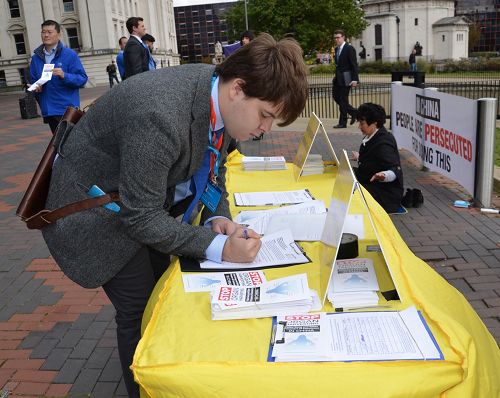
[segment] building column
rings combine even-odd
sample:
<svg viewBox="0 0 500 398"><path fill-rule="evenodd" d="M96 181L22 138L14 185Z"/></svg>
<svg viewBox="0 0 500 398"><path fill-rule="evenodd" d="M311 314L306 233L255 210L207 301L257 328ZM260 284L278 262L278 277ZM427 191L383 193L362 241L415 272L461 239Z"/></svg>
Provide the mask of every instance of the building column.
<svg viewBox="0 0 500 398"><path fill-rule="evenodd" d="M90 26L90 23L88 11L88 5L87 0L77 0L77 8L79 19L79 29L82 51L89 50L93 49L93 45L92 34Z"/></svg>
<svg viewBox="0 0 500 398"><path fill-rule="evenodd" d="M53 7L53 3L52 0L42 0L42 8L43 12L44 20L56 20Z"/></svg>

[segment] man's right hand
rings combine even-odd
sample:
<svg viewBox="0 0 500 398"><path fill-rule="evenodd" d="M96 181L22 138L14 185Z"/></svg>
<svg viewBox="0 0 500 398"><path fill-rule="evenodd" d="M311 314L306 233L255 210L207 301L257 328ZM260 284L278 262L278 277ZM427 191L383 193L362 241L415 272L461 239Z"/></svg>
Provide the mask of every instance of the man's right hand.
<svg viewBox="0 0 500 398"><path fill-rule="evenodd" d="M228 237L225 243L222 254L222 260L232 262L244 263L254 261L255 258L261 246L260 235L250 229L238 229Z"/></svg>

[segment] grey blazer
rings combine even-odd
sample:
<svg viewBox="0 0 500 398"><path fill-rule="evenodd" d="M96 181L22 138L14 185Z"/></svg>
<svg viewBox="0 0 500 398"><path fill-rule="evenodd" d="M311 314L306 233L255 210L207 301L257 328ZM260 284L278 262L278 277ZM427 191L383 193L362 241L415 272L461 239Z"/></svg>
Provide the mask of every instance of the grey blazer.
<svg viewBox="0 0 500 398"><path fill-rule="evenodd" d="M136 253L141 247L148 246L165 253L201 258L216 235L208 228L182 224L168 214L174 199L175 185L189 179L201 165L208 142L211 82L215 67L199 64L166 68L135 76L122 83L99 99L61 142L59 149L60 156L54 166L46 208L52 209L86 198L86 192L94 183L106 192L119 191L121 211L117 213L101 207L70 215L43 229L43 236L53 257L66 275L75 282L85 287L97 287L111 279ZM214 215L230 216L225 187L225 159L230 138L226 133L221 151L223 160L219 173L219 185L224 192L215 214L204 209L202 220Z"/></svg>

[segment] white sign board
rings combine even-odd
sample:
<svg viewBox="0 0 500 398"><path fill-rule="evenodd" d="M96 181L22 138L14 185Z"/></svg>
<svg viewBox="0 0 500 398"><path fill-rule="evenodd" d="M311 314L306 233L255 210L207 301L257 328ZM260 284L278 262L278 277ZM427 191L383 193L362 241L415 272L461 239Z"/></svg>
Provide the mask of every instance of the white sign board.
<svg viewBox="0 0 500 398"><path fill-rule="evenodd" d="M461 184L470 194L474 195L474 188L476 153L477 101L428 89L424 89L392 84L392 106L391 119L392 131L399 146L410 151L421 160L422 164L431 170L439 173Z"/></svg>

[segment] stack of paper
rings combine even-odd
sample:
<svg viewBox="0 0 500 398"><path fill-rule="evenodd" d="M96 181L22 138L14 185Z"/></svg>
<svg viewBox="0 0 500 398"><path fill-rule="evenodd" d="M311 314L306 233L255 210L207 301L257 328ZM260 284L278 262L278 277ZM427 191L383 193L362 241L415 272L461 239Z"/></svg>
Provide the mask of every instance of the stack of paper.
<svg viewBox="0 0 500 398"><path fill-rule="evenodd" d="M337 260L333 271L332 280L328 294L328 298L335 308L356 308L377 306L379 298L377 294L379 287L372 260L367 258L357 258L353 259Z"/></svg>
<svg viewBox="0 0 500 398"><path fill-rule="evenodd" d="M261 157L245 156L242 162L244 171L257 171L280 170L286 170L286 162L284 156L268 157Z"/></svg>
<svg viewBox="0 0 500 398"><path fill-rule="evenodd" d="M211 300L212 320L219 320L256 318L295 313L306 313L312 310L319 310L321 306L318 295L313 290L309 289L306 274L300 274L274 280L255 287L221 286L211 291Z"/></svg>
<svg viewBox="0 0 500 398"><path fill-rule="evenodd" d="M247 226L251 229L260 234L266 235L274 233L284 229L290 229L294 240L299 241L315 241L320 240L326 217L326 210L324 202L317 200L268 210L250 211L243 211L238 214L235 219L236 222Z"/></svg>
<svg viewBox="0 0 500 398"><path fill-rule="evenodd" d="M424 319L414 306L402 311L341 313L325 313L281 316L274 320L269 361L286 362L319 361L370 361L393 360L440 360L445 359Z"/></svg>
<svg viewBox="0 0 500 398"><path fill-rule="evenodd" d="M201 292L206 291L208 292L222 285L247 286L258 286L267 281L262 271L241 271L239 272L231 272L223 273L219 272L215 273L199 273L189 274L183 273L182 275L185 292Z"/></svg>
<svg viewBox="0 0 500 398"><path fill-rule="evenodd" d="M303 167L301 175L303 176L307 175L322 174L324 173L324 165L322 157L320 154L309 154Z"/></svg>

